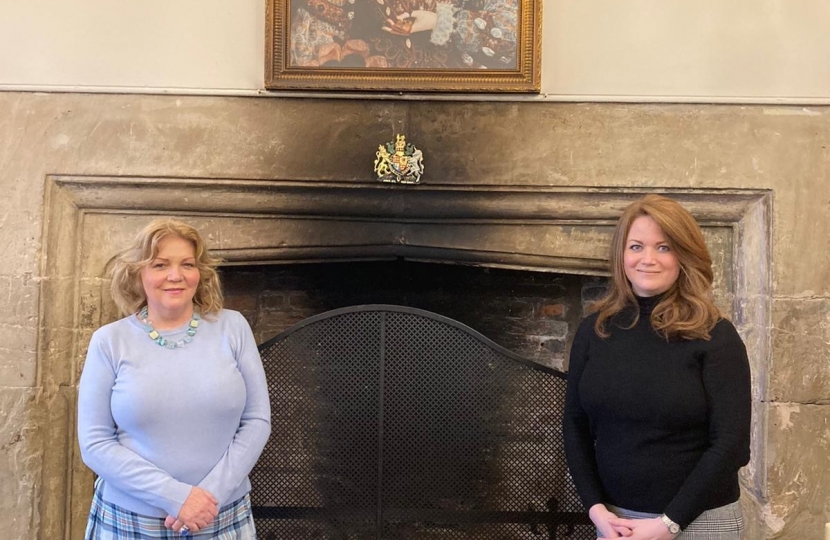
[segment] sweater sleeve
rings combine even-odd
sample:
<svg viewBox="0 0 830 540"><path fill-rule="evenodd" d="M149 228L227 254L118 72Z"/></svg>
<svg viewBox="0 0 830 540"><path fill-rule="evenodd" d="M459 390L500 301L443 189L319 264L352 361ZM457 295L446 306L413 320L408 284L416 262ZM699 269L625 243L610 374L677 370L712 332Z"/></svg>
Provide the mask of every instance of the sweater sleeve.
<svg viewBox="0 0 830 540"><path fill-rule="evenodd" d="M214 495L220 502L220 506L232 501L227 500L246 478L257 461L270 435L271 429L270 398L263 366L253 334L247 322L241 314L232 312L238 319L233 322L235 342L233 346L238 367L245 384L246 400L239 427L229 446L219 461L198 485Z"/></svg>
<svg viewBox="0 0 830 540"><path fill-rule="evenodd" d="M704 361L702 372L703 383L709 408L708 447L673 499L663 512L684 529L706 509L705 502L714 499L713 490L719 489L722 484L718 479L735 475L740 468L748 463L750 451L749 446L751 426L751 392L750 369L745 347L740 337L732 324L723 319L714 330L710 349Z"/></svg>
<svg viewBox="0 0 830 540"><path fill-rule="evenodd" d="M604 501L604 492L599 476L589 419L581 405L579 393L579 384L588 359L590 337L593 330L592 317L582 321L574 337L570 354L566 396L563 420L563 433L568 466L578 492L586 509Z"/></svg>
<svg viewBox="0 0 830 540"><path fill-rule="evenodd" d="M93 334L79 385L78 408L78 433L81 455L84 463L106 482L123 491L128 492L135 497L172 515L177 515L190 492L192 486L177 480L166 472L129 449L120 444L111 408L111 399L117 373L110 345L100 332Z"/></svg>

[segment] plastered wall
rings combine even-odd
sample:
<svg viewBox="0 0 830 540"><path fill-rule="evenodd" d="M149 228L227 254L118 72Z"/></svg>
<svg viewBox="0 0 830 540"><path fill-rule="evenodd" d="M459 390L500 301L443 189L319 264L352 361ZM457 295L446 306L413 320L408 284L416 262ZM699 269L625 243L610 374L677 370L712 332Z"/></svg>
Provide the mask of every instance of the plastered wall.
<svg viewBox="0 0 830 540"><path fill-rule="evenodd" d="M824 0L672 0L539 0L543 2L542 99L613 100L667 100L819 103L830 99L830 4ZM60 89L254 93L263 86L265 0L192 0L135 2L35 0L28 1L0 0L0 89ZM540 99L526 96L513 99Z"/></svg>

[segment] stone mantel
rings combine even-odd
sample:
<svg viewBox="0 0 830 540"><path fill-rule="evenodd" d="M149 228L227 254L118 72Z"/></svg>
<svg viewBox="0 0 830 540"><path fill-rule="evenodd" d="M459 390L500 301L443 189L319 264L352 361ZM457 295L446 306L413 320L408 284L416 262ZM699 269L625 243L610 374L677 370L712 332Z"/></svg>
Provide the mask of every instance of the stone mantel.
<svg viewBox="0 0 830 540"><path fill-rule="evenodd" d="M707 189L600 188L575 186L546 188L537 186L436 184L432 182L418 185L375 183L283 180L66 176L54 175L49 179L64 191L80 210L144 211L148 209L184 213L240 214L244 215L259 214L376 219L383 218L399 221L420 220L500 220L615 221L623 208L646 193L662 193L679 201L703 223L736 222L746 214L748 208L769 192L765 190Z"/></svg>

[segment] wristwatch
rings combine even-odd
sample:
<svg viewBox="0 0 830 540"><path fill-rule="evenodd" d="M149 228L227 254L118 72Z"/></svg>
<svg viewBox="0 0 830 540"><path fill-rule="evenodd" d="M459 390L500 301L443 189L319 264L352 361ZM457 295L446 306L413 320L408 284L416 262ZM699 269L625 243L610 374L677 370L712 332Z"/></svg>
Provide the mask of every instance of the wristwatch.
<svg viewBox="0 0 830 540"><path fill-rule="evenodd" d="M661 514L660 518L667 527L671 534L678 534L680 531L680 526L672 520L665 514Z"/></svg>

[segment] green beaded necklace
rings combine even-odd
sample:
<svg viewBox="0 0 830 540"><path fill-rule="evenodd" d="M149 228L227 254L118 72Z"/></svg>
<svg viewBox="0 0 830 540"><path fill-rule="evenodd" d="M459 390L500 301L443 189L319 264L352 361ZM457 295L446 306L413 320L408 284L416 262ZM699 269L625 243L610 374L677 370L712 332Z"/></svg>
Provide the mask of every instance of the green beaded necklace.
<svg viewBox="0 0 830 540"><path fill-rule="evenodd" d="M186 332L186 336L182 339L177 341L167 340L153 327L151 322L148 318L148 307L144 306L137 315L144 325L144 328L150 338L160 346L170 349L181 348L192 341L197 331L199 325L200 317L199 313L194 309L193 314Z"/></svg>

